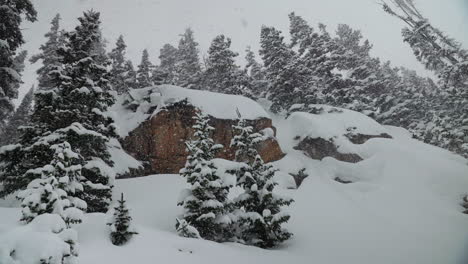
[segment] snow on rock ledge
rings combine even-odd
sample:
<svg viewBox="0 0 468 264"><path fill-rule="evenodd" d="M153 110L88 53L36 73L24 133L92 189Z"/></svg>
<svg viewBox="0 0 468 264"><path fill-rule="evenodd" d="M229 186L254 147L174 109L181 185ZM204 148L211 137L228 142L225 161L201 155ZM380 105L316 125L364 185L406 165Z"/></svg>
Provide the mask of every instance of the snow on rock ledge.
<svg viewBox="0 0 468 264"><path fill-rule="evenodd" d="M211 124L215 129L213 136L215 142L223 145L224 149L216 157L232 160L236 149L230 148L230 142L232 138L232 127L237 121L237 110L241 113L242 117L248 120L255 130L264 134L264 141L258 146L258 150L263 159L267 162L278 160L284 155L275 137L276 130L272 125L272 121L262 107L253 100L241 96L221 94L205 91L187 89L169 85L162 85L142 89L132 90L130 94L123 96L113 108L118 132L122 140L122 146L131 156L145 163L145 170L139 173L144 175L168 173L177 173L184 166L186 159L185 142L194 134L192 127L194 123L193 117L198 108L209 115Z"/></svg>
<svg viewBox="0 0 468 264"><path fill-rule="evenodd" d="M129 94L120 98L112 110L115 114L114 118L116 122L117 130L118 134L123 138L136 128L149 117L156 114L166 106L176 102L186 100L191 105L202 110L207 114L217 119L226 119L235 120L237 116L236 110L237 108L244 119L253 120L263 118L269 118L269 116L263 108L253 100L242 96L217 93L183 88L171 85L160 85L158 86L131 90ZM134 109L139 111L129 111Z"/></svg>
<svg viewBox="0 0 468 264"><path fill-rule="evenodd" d="M333 157L338 160L355 163L363 160L356 152L357 148L356 144L362 144L372 138L393 138L389 135L389 131L374 120L360 113L354 111L323 105L309 105L312 113L304 112L294 112L288 119L294 138L295 149L303 151L311 158L320 160L326 157Z"/></svg>

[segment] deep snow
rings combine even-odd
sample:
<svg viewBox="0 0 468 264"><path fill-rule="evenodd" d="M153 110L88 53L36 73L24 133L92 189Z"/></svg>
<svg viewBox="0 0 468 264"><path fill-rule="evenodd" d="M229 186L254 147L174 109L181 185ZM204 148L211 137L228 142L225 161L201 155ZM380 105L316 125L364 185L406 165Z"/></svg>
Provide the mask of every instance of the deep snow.
<svg viewBox="0 0 468 264"><path fill-rule="evenodd" d="M330 118L304 113L297 113L287 119L277 116L273 117L281 147L287 156L273 164L281 170L275 177L280 183L278 191L295 199L295 203L288 209L292 217L286 227L295 234L293 238L278 248L267 250L230 243L220 244L212 242L178 237L175 232L175 219L181 209L176 206L180 191L185 187L184 180L177 175L156 175L138 178L117 180L114 195L116 199L124 192L139 234L127 245L120 247L113 246L109 241L105 214L88 214L78 229L80 248L79 264L159 263L269 263L386 264L404 263L419 264L468 264L468 216L461 213L462 208L459 204L463 195L468 192L468 166L466 160L447 151L413 140L405 129L381 126L363 115L350 111L344 111L341 115ZM365 144L351 146L364 160L356 164L341 162L328 157L320 161L312 160L293 148L295 136L313 133L324 135L341 135L349 125L357 126L361 132L389 133L394 139L370 139ZM19 224L20 208L0 208L0 247L8 243ZM298 190L288 189L293 186L292 178L286 173L296 172L304 166L310 175ZM354 182L350 184L342 184L333 180L337 176Z"/></svg>

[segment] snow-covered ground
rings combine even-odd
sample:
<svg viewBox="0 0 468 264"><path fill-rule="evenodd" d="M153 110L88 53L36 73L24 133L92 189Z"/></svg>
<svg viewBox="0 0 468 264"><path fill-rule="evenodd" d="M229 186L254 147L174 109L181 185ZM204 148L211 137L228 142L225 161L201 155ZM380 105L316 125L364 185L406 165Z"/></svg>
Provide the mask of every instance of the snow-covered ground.
<svg viewBox="0 0 468 264"><path fill-rule="evenodd" d="M185 186L184 180L177 175L156 175L138 178L117 180L114 194L116 198L124 192L139 234L126 245L119 247L110 244L105 214L88 214L83 223L77 228L80 247L79 264L174 263L264 263L389 264L401 263L422 264L468 264L468 216L461 213L462 208L459 204L463 195L468 192L468 169L467 160L441 149L413 140L403 128L381 126L363 115L350 111L345 111L339 116L319 116L302 113L294 114L289 118L273 117L281 147L287 154L283 159L274 163L280 170L276 178L280 183L278 191L293 198L295 202L288 210L292 217L286 227L295 234L293 238L278 248L267 250L231 243L220 244L208 241L178 237L174 231L175 219L181 209L176 206L180 190ZM373 138L361 145L353 145L353 151L365 159L361 162L353 164L326 158L321 161L312 160L293 148L294 137L298 135L341 135L348 126L356 126L361 133L389 133L394 139ZM12 231L19 230L20 209L0 206L0 249L13 243ZM295 172L304 166L310 175L298 190L288 189L294 183L287 172ZM352 180L351 184L342 184L332 180L336 177ZM0 205L6 206L14 204L3 200Z"/></svg>

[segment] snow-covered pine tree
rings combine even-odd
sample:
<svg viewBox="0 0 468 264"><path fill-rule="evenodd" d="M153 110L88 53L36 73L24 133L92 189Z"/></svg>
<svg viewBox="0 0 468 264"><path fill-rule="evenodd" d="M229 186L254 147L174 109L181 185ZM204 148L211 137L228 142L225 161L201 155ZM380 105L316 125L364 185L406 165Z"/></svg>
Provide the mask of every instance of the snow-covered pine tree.
<svg viewBox="0 0 468 264"><path fill-rule="evenodd" d="M30 62L35 64L38 60L42 60L42 66L37 70L38 80L38 89L50 89L54 87L54 83L51 79L50 72L54 70L61 65L61 59L56 51L65 44L64 31L60 29L60 14L57 14L51 22L51 27L49 32L45 34L47 41L39 47L40 51L41 52L31 57Z"/></svg>
<svg viewBox="0 0 468 264"><path fill-rule="evenodd" d="M0 7L0 84L0 132L4 126L7 119L14 110L14 106L11 100L18 96L18 85L21 81L20 77L14 67L14 59L17 49L25 42L20 27L23 18L33 23L36 19L36 12L30 0L19 0L15 1L3 1Z"/></svg>
<svg viewBox="0 0 468 264"><path fill-rule="evenodd" d="M211 91L229 94L236 94L240 95L245 94L250 94L250 91L243 91L248 89L245 84L241 83L242 79L240 77L241 72L239 67L235 63L235 59L239 54L230 50L231 43L231 39L227 38L223 35L218 35L213 40L209 48L206 68L203 74L203 88Z"/></svg>
<svg viewBox="0 0 468 264"><path fill-rule="evenodd" d="M149 59L149 54L147 50L148 49L144 49L142 53L142 57L141 62L138 66L138 71L137 69L136 76L137 84L138 88L143 88L148 87L152 85L151 76L151 72L153 68L153 66Z"/></svg>
<svg viewBox="0 0 468 264"><path fill-rule="evenodd" d="M112 217L108 223L106 224L110 226L111 233L110 234L111 242L115 245L119 246L124 244L128 242L132 237L134 235L139 234L134 229L131 223L132 218L126 204L126 200L124 200L124 195L125 194L121 193L121 198L117 201L118 205L114 209Z"/></svg>
<svg viewBox="0 0 468 264"><path fill-rule="evenodd" d="M230 226L232 221L229 215L231 208L231 204L228 197L229 190L232 186L223 181L217 173L217 169L213 161L214 155L222 146L214 143L211 137L214 128L209 125L209 117L200 111L197 111L194 117L195 123L193 126L194 132L192 140L186 142L187 150L189 154L187 160L185 167L180 172L181 176L185 178L190 187L182 192L179 205L184 207L184 211L180 220L184 220L198 231L201 237L205 239L219 242L228 241L232 239Z"/></svg>
<svg viewBox="0 0 468 264"><path fill-rule="evenodd" d="M302 97L300 93L304 89L305 85L302 72L307 69L304 67L297 67L301 66L295 52L286 45L280 31L272 27L267 27L263 26L261 30L261 38L260 43L261 45L260 54L263 60L268 78L270 80L269 93L269 99L271 100L272 104L270 108L273 112L278 112L289 109L290 106L300 101Z"/></svg>
<svg viewBox="0 0 468 264"><path fill-rule="evenodd" d="M80 24L71 32L66 34L67 42L64 49L59 49L59 54L64 58L63 62L64 66L62 71L57 72L59 82L57 86L57 92L61 102L57 107L56 115L49 122L57 121L57 128L64 130L67 135L67 140L71 145L73 150L81 154L85 160L82 173L86 180L82 199L87 202L89 212L105 212L110 203L114 173L111 168L112 163L106 144L110 137L116 137L115 130L112 124L112 119L105 114L108 107L114 102L114 98L109 94L110 86L108 79L107 62L101 62L105 57L100 53L96 53L96 43L102 43L100 28L100 13L92 11L87 11L79 18Z"/></svg>
<svg viewBox="0 0 468 264"><path fill-rule="evenodd" d="M72 224L81 223L83 212L87 206L85 202L78 197L83 190L81 170L83 161L79 155L71 150L71 145L67 142L57 144L50 146L55 152L51 163L43 167L28 171L28 174L38 175L40 179L33 175L32 178L36 178L29 183L27 189L18 193L18 197L22 202L22 216L21 221L28 223L32 221L36 216L47 213L60 215L68 226Z"/></svg>
<svg viewBox="0 0 468 264"><path fill-rule="evenodd" d="M25 66L25 60L27 55L27 51L23 50L18 53L13 59L13 63L12 64L11 69L15 71L18 78L16 82L13 84L12 82L12 89L16 91L19 89L21 84L23 83L21 79ZM7 127L10 122L9 118L10 119L13 118L13 112L10 112L6 120L0 120L0 135L2 135L2 133L6 133L5 129L9 129ZM2 141L0 138L0 146L2 145L1 142ZM0 96L0 101L2 100Z"/></svg>
<svg viewBox="0 0 468 264"><path fill-rule="evenodd" d="M0 146L6 145L8 144L12 144L18 141L20 134L20 127L27 125L29 123L32 110L32 103L34 99L34 88L33 86L23 98L20 104L10 119L3 132L4 133L0 133Z"/></svg>
<svg viewBox="0 0 468 264"><path fill-rule="evenodd" d="M132 62L131 60L127 60L125 63L124 67L125 75L125 82L129 88L134 89L138 87L137 85L137 81L136 76L137 75Z"/></svg>
<svg viewBox="0 0 468 264"><path fill-rule="evenodd" d="M252 95L256 97L266 97L266 92L268 88L268 81L266 77L265 71L262 65L256 61L254 52L252 50L249 45L246 50L245 61L246 59L245 71L249 79L248 81L250 84Z"/></svg>
<svg viewBox="0 0 468 264"><path fill-rule="evenodd" d="M133 67L132 65L127 65L128 59L127 61L125 57L126 53L126 47L127 47L125 43L122 35L120 35L116 42L116 45L109 54L109 57L111 61L110 78L110 82L114 89L118 94L122 94L128 91L131 86L132 81L130 75L132 75Z"/></svg>
<svg viewBox="0 0 468 264"><path fill-rule="evenodd" d="M237 185L244 189L244 192L235 199L236 208L241 209L236 211L237 219L238 239L244 243L257 246L264 248L270 248L290 238L293 235L280 226L291 218L287 213L283 212L281 207L286 206L292 203L292 199L280 197L274 191L274 187L278 184L273 181L275 170L272 165L265 164L255 148L255 146L261 139L261 135L257 133L253 133L253 128L247 125L244 119L240 119L237 125L233 127L236 132L236 136L232 139L231 146L237 147L236 156L236 160L245 163L241 170L237 171Z"/></svg>
<svg viewBox="0 0 468 264"><path fill-rule="evenodd" d="M162 79L163 79L162 83L169 84L174 84L175 80L175 74L176 65L178 58L178 49L173 46L169 44L165 44L160 50L160 56L159 54L160 64L158 68L158 69Z"/></svg>
<svg viewBox="0 0 468 264"><path fill-rule="evenodd" d="M105 212L110 202L114 173L111 167L112 163L106 144L109 138L115 136L112 119L104 114L114 99L108 92L109 86L106 67L94 59L100 55L95 53L95 43L100 41L99 22L99 13L91 11L84 13L83 17L79 18L80 24L71 32L65 34L67 44L57 52L62 59L62 65L51 72L55 89L39 91L35 95L35 108L31 118L31 125L24 128L18 144L4 147L0 149L0 157L2 161L0 172L0 180L3 184L3 189L0 195L4 196L25 188L31 181L40 176L28 172L50 164L53 158L54 152L51 146L64 142L69 142L73 151L80 154L84 160L82 175L84 179L84 191L80 193L80 197L88 204L87 212Z"/></svg>
<svg viewBox="0 0 468 264"><path fill-rule="evenodd" d="M180 86L189 88L193 88L197 86L198 79L200 78L201 70L201 66L198 51L198 44L194 38L194 33L191 28L187 28L181 38L178 45L177 52L177 60L175 66L175 76L174 83Z"/></svg>

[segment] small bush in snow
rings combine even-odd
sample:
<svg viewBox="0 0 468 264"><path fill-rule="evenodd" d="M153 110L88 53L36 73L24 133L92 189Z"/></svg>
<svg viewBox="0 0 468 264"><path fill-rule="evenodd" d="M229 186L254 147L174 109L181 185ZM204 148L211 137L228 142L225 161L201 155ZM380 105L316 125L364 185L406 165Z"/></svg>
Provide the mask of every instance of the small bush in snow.
<svg viewBox="0 0 468 264"><path fill-rule="evenodd" d="M110 226L111 232L110 236L111 242L115 245L122 245L129 241L133 235L138 234L131 226L131 221L132 219L130 215L124 199L123 192L120 197L122 199L118 200L118 205L114 209L113 217L109 223L106 224Z"/></svg>
<svg viewBox="0 0 468 264"><path fill-rule="evenodd" d="M177 223L176 224L176 230L179 236L190 238L200 238L200 235L197 229L189 224L186 220L183 219L181 220L177 218L176 219Z"/></svg>

